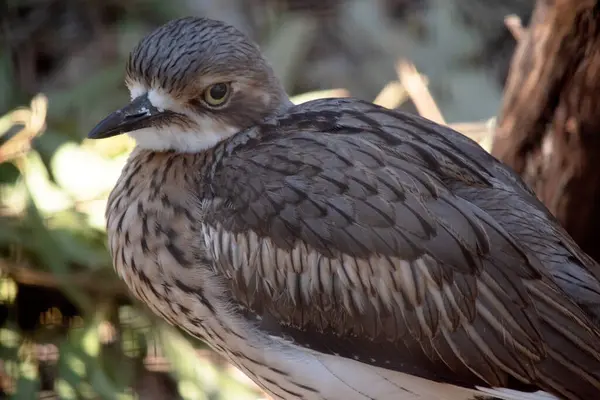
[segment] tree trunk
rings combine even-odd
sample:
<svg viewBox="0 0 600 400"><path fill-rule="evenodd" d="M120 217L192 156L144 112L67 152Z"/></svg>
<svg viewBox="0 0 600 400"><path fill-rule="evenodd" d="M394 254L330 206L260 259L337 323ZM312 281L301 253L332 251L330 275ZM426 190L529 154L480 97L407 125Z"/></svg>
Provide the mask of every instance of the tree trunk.
<svg viewBox="0 0 600 400"><path fill-rule="evenodd" d="M600 6L596 0L537 0L529 28L521 37L512 61L492 150L492 154L519 173L578 243L590 255L600 262L600 247L596 247L598 228L600 224Z"/></svg>

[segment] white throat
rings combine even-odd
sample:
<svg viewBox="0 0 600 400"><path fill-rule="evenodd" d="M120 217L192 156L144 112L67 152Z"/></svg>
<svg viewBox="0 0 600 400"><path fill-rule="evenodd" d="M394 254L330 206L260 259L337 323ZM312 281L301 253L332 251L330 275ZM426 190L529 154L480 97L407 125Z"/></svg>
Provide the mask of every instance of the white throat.
<svg viewBox="0 0 600 400"><path fill-rule="evenodd" d="M199 126L198 130L187 130L177 125L167 126L161 127L160 129L151 127L129 132L128 135L134 139L139 147L150 150L157 151L162 151L173 150L179 152L192 153L199 152L213 147L223 140L238 132L238 129L230 127L224 130L222 124L216 124L210 119L199 120Z"/></svg>
<svg viewBox="0 0 600 400"><path fill-rule="evenodd" d="M157 89L148 90L140 84L132 84L130 88L131 98L135 99L139 96L147 93L149 100L153 106L160 110L169 110L186 115L194 124L190 127L186 127L176 124L167 125L159 127L151 127L129 132L128 135L134 139L139 147L155 151L163 151L172 150L180 152L191 153L199 152L213 147L221 141L240 131L239 127L228 125L219 120L206 116L202 116L182 108L167 94Z"/></svg>

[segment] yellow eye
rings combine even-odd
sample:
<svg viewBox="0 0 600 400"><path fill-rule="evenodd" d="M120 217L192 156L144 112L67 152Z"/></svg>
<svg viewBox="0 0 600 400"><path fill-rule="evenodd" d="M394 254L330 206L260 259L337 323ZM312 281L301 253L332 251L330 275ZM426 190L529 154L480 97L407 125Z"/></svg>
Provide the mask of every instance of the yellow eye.
<svg viewBox="0 0 600 400"><path fill-rule="evenodd" d="M230 88L229 84L225 83L218 83L213 85L212 85L206 89L203 95L205 102L210 106L216 107L224 104L228 98L230 93Z"/></svg>

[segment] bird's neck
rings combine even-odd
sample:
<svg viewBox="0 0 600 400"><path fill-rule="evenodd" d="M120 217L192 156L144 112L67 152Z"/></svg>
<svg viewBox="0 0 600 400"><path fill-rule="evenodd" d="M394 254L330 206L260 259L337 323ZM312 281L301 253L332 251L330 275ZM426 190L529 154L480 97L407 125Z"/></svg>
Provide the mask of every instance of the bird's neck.
<svg viewBox="0 0 600 400"><path fill-rule="evenodd" d="M277 107L275 111L271 116L274 116L279 115L284 113L290 108L294 106L294 104L290 99L285 91L283 91L279 107Z"/></svg>

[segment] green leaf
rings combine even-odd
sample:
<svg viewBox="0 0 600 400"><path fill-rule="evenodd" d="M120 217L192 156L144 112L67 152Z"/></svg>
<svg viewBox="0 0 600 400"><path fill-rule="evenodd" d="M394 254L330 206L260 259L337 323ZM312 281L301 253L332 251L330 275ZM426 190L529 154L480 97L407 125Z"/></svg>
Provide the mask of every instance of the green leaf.
<svg viewBox="0 0 600 400"><path fill-rule="evenodd" d="M122 399L125 388L115 384L109 377L102 367L101 352L101 345L99 333L100 325L105 320L107 309L105 305L100 305L94 314L89 315L83 328L70 330L69 338L62 343L59 348L61 356L59 362L59 377L64 380L63 388L66 392L70 392L72 388L80 397L91 398L96 394L103 399L110 400Z"/></svg>
<svg viewBox="0 0 600 400"><path fill-rule="evenodd" d="M19 358L19 348L22 342L21 334L18 331L14 322L9 320L4 326L0 327L0 360L13 361L13 365L5 365L6 372L11 376L17 376L18 372L18 367L16 363Z"/></svg>
<svg viewBox="0 0 600 400"><path fill-rule="evenodd" d="M34 250L37 258L45 263L48 269L58 276L62 276L67 275L70 271L69 263L61 244L52 235L47 228L46 224L39 211L33 198L29 197L27 207L27 220L31 229L31 233L28 238L29 244ZM61 288L67 296L85 312L95 309L89 297L77 288L67 284L63 284Z"/></svg>
<svg viewBox="0 0 600 400"><path fill-rule="evenodd" d="M92 246L87 238L79 236L77 231L66 229L52 229L51 232L55 240L63 250L67 262L74 264L82 265L91 270L95 270L106 267L112 269L112 262L110 257L104 246L100 248ZM82 222L82 227L85 227Z"/></svg>
<svg viewBox="0 0 600 400"><path fill-rule="evenodd" d="M37 367L35 364L27 360L24 360L19 363L19 378L16 383L15 393L11 397L11 399L32 399L36 398L40 389L40 384Z"/></svg>
<svg viewBox="0 0 600 400"><path fill-rule="evenodd" d="M18 291L18 287L15 281L9 277L0 277L0 304L12 304L14 301Z"/></svg>
<svg viewBox="0 0 600 400"><path fill-rule="evenodd" d="M20 93L18 93L18 85L15 84L14 73L14 63L11 59L11 54L8 51L0 53L0 86L3 90L0 90L0 113L4 113L18 104L22 97ZM4 10L6 10L6 6L3 6Z"/></svg>
<svg viewBox="0 0 600 400"><path fill-rule="evenodd" d="M69 380L65 379L64 372L61 375L55 382L54 388L60 399L70 400L73 399L77 399L77 392L73 383L78 381L76 380Z"/></svg>
<svg viewBox="0 0 600 400"><path fill-rule="evenodd" d="M82 356L82 352L74 346L69 340L65 340L60 344L59 349L60 357L58 361L58 377L56 383L56 389L60 398L72 399L76 398L79 391L78 388L81 382L86 379L86 365Z"/></svg>
<svg viewBox="0 0 600 400"><path fill-rule="evenodd" d="M214 366L200 361L194 348L186 338L177 330L173 327L162 322L157 325L157 338L165 355L171 363L172 373L178 380L179 392L184 399L192 399L196 400L213 398L218 392L217 380L218 376Z"/></svg>

